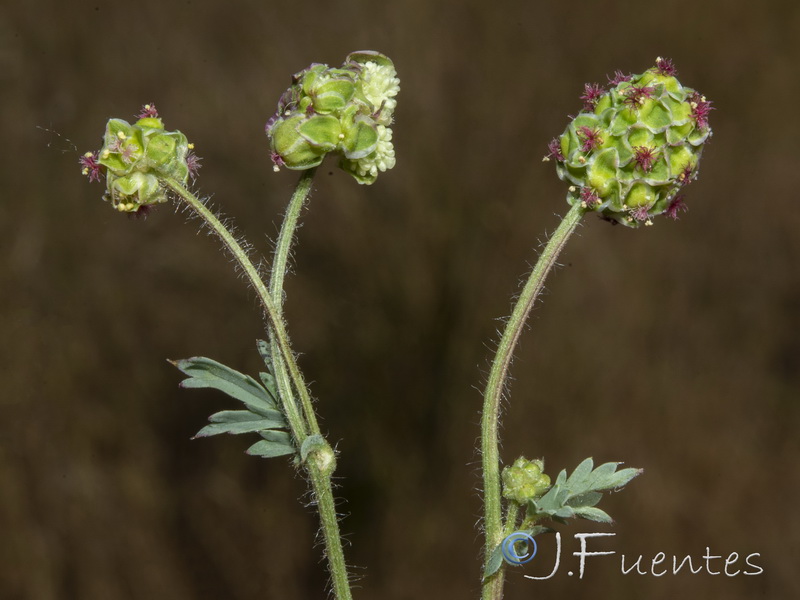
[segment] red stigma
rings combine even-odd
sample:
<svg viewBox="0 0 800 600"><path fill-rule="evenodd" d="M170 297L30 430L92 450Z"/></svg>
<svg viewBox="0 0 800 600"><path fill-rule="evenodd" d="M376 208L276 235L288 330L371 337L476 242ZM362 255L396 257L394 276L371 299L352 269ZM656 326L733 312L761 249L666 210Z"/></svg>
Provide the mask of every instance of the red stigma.
<svg viewBox="0 0 800 600"><path fill-rule="evenodd" d="M580 197L581 201L587 205L587 207L591 207L594 205L601 204L601 201L595 190L589 187L582 187L580 193Z"/></svg>
<svg viewBox="0 0 800 600"><path fill-rule="evenodd" d="M677 221L679 212L684 212L688 210L688 208L684 202L684 197L681 193L681 195L676 195L671 201L665 213L665 215Z"/></svg>
<svg viewBox="0 0 800 600"><path fill-rule="evenodd" d="M652 148L645 146L637 146L633 148L635 154L633 160L642 171L646 173L652 169L653 163L656 159L656 153Z"/></svg>
<svg viewBox="0 0 800 600"><path fill-rule="evenodd" d="M577 133L582 142L581 149L582 152L589 152L599 147L603 142L598 129L593 129L583 126L578 128Z"/></svg>
<svg viewBox="0 0 800 600"><path fill-rule="evenodd" d="M150 118L158 118L158 113L156 108L153 103L149 103L142 106L141 112L137 115L137 119Z"/></svg>
<svg viewBox="0 0 800 600"><path fill-rule="evenodd" d="M663 76L677 76L677 70L676 68L670 59L658 58L656 62L656 71Z"/></svg>
<svg viewBox="0 0 800 600"><path fill-rule="evenodd" d="M584 87L584 94L579 98L584 101L584 110L589 111L593 111L599 99L604 93L603 89L597 84L590 84L586 83Z"/></svg>
<svg viewBox="0 0 800 600"><path fill-rule="evenodd" d="M633 219L639 222L648 221L649 217L649 206L640 206L631 210L630 214Z"/></svg>
<svg viewBox="0 0 800 600"><path fill-rule="evenodd" d="M189 152L186 157L186 164L189 171L190 176L194 179L196 178L198 170L203 166L200 164L202 159L193 152Z"/></svg>
<svg viewBox="0 0 800 600"><path fill-rule="evenodd" d="M80 157L79 162L85 175L88 177L90 182L99 181L101 180L103 166L98 161L98 152L93 152L92 154L86 155Z"/></svg>
<svg viewBox="0 0 800 600"><path fill-rule="evenodd" d="M623 92L626 96L624 103L629 105L633 109L638 109L645 100L646 99L654 98L655 89L654 87L642 86L635 86L631 86L626 88Z"/></svg>
<svg viewBox="0 0 800 600"><path fill-rule="evenodd" d="M613 77L607 77L609 83L612 87L616 86L620 83L629 81L632 79L632 75L625 75L619 70L615 70Z"/></svg>
<svg viewBox="0 0 800 600"><path fill-rule="evenodd" d="M692 111L691 115L696 121L698 128L702 129L708 127L708 117L710 112L713 108L710 101L705 100L703 96L696 92L688 98Z"/></svg>
<svg viewBox="0 0 800 600"><path fill-rule="evenodd" d="M565 158L561 150L561 146L560 142L558 138L553 138L548 145L549 154L547 156L559 161L564 161Z"/></svg>
<svg viewBox="0 0 800 600"><path fill-rule="evenodd" d="M688 164L683 168L682 172L678 175L678 180L682 186L688 185L695 177L694 171L692 165Z"/></svg>
<svg viewBox="0 0 800 600"><path fill-rule="evenodd" d="M285 162L279 153L278 153L274 151L272 152L271 153L271 159L273 162L277 167L281 167L285 165Z"/></svg>

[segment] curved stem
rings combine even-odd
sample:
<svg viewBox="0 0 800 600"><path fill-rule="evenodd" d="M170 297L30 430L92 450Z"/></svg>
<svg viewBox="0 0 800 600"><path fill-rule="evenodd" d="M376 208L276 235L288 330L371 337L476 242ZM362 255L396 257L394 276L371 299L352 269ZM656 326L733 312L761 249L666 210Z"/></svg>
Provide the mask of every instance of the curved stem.
<svg viewBox="0 0 800 600"><path fill-rule="evenodd" d="M279 315L282 319L283 295L283 286L290 250L301 211L310 192L316 167L303 172L293 194L286 212L275 249L269 285L269 289ZM273 330L270 330L270 337L272 357L276 373L276 380L281 394L292 394L291 386L279 349L275 347ZM307 403L301 395L302 408L311 434L319 434L320 430L314 410L309 398Z"/></svg>
<svg viewBox="0 0 800 600"><path fill-rule="evenodd" d="M311 459L304 462L309 474L317 504L335 596L339 600L349 600L351 595L348 577L331 483L331 472L323 469L315 460ZM269 285L270 293L277 309L279 318L282 318L283 286L290 250L301 211L310 191L316 169L310 169L303 172L287 208L276 245ZM281 395L292 395L292 390L281 353L273 342L274 332L270 330L271 350L276 379ZM303 401L302 406L311 435L321 434L315 412L310 402Z"/></svg>
<svg viewBox="0 0 800 600"><path fill-rule="evenodd" d="M528 316L543 286L544 280L554 265L560 252L577 226L585 210L577 203L569 211L544 248L519 297L505 328L492 364L484 396L481 427L481 441L485 512L484 520L485 538L485 557L489 557L494 549L503 540L503 527L501 512L500 460L498 442L498 430L500 402L513 353ZM482 599L487 600L499 600L503 595L504 567L484 581Z"/></svg>
<svg viewBox="0 0 800 600"><path fill-rule="evenodd" d="M274 330L282 356L288 366L293 382L301 395L308 395L288 341L288 337L278 311L268 291L257 270L242 247L228 230L205 204L176 180L167 178L163 181L173 191L192 209L221 240L225 246L229 250L257 293L267 316ZM284 406L289 425L295 438L300 445L307 436L306 427L292 396L287 396L284 400Z"/></svg>
<svg viewBox="0 0 800 600"><path fill-rule="evenodd" d="M277 342L281 368L284 378L289 377L301 400L305 411L307 406L313 412L309 394L290 347L279 307L281 303L275 301L245 251L228 230L205 204L176 180L164 179L165 184L178 195L206 224L221 240L234 257L258 295L270 323L271 339ZM310 474L326 543L326 549L336 600L352 600L345 563L329 475L316 460L307 460L305 464ZM289 426L298 446L308 437L307 425L294 400L293 394L281 394ZM302 194L304 198L310 189L311 177L300 179L308 186Z"/></svg>

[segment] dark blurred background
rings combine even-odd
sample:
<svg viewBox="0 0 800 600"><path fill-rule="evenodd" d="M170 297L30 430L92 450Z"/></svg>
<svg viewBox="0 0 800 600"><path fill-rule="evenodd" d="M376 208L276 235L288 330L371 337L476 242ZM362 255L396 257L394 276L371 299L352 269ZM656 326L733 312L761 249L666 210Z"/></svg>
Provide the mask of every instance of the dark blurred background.
<svg viewBox="0 0 800 600"><path fill-rule="evenodd" d="M155 102L168 127L185 131L204 160L197 188L232 219L261 255L268 255L297 173L272 173L263 126L293 73L315 61L337 65L352 50L377 49L393 58L402 81L395 131L398 166L370 187L359 186L330 161L318 173L287 286L289 328L330 438L340 450L337 488L359 598L477 598L481 550L478 440L481 393L499 328L540 243L566 210L564 185L542 159L548 142L579 109L584 82L601 82L616 69L641 73L660 55L673 58L683 82L714 101L713 134L681 219L634 231L589 218L569 245L517 353L503 427L503 459L545 457L551 475L588 457L645 468L645 474L603 504L617 521L613 527L578 522L564 528L564 567L551 581L533 582L522 575L545 575L553 564L545 557L510 573L506 598L798 598L800 411L800 207L798 193L800 5L792 1L702 3L686 0L641 3L350 1L314 2L36 2L5 3L0 20L0 114L5 158L0 163L0 376L0 599L325 599L325 574L305 482L284 459L260 460L242 454L254 436L189 440L213 411L235 406L219 393L178 390L179 374L164 359L204 354L254 374L260 367L253 340L264 335L257 302L214 241L168 206L144 220L125 219L101 201L102 188L79 175L79 154L97 148L108 117L132 118L144 102ZM700 565L707 546L714 555L740 554L735 572L753 552L762 575L621 575L618 556L692 555ZM592 550L615 550L616 556L590 558L584 580L565 575L578 548L573 532L616 532L616 538L591 542Z"/></svg>

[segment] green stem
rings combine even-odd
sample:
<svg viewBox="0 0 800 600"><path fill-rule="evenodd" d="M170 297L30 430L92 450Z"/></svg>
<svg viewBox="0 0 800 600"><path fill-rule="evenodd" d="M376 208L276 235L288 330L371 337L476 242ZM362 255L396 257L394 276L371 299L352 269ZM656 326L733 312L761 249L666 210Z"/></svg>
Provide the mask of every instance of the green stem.
<svg viewBox="0 0 800 600"><path fill-rule="evenodd" d="M505 523L503 527L503 536L504 538L516 531L516 526L520 505L516 502L508 502L508 504Z"/></svg>
<svg viewBox="0 0 800 600"><path fill-rule="evenodd" d="M256 292L275 333L282 357L288 367L292 380L300 395L309 395L299 371L288 341L288 336L279 313L268 291L257 270L242 247L228 230L206 205L177 181L168 178L163 181L193 210L220 239L233 256L249 280ZM300 445L307 436L305 423L292 396L283 397L287 419L293 435Z"/></svg>
<svg viewBox="0 0 800 600"><path fill-rule="evenodd" d="M304 463L309 473L317 504L335 596L337 600L350 600L351 594L331 482L332 469L326 468L311 457ZM287 209L275 249L270 280L270 293L277 308L279 317L282 318L283 286L290 250L301 211L310 191L316 169L310 169L303 172ZM291 395L292 391L281 354L272 343L272 357L279 388L281 395ZM320 431L314 409L310 402L303 401L302 407L312 435L319 435ZM271 342L274 334L271 329L270 334Z"/></svg>
<svg viewBox="0 0 800 600"><path fill-rule="evenodd" d="M281 303L276 303L247 254L229 231L206 205L176 180L165 179L165 183L195 212L222 241L248 278L260 299L271 326L271 338L277 342L282 373L285 379L287 368L290 382L288 395L280 394L293 436L299 446L308 436L307 427L291 393L291 384L299 393L304 410L313 412L309 394L290 347L279 307ZM305 463L310 475L326 543L326 549L336 600L352 600L330 480L330 469L310 456ZM298 196L307 196L311 181L311 176L302 179L300 187L307 186L304 193L296 191L292 201ZM300 199L297 213L303 204Z"/></svg>
<svg viewBox="0 0 800 600"><path fill-rule="evenodd" d="M487 559L503 538L498 430L500 402L513 353L528 316L542 288L546 277L554 265L559 254L584 214L584 209L577 203L569 211L544 248L519 297L505 328L492 364L484 396L481 430L482 467L484 480L485 514L484 520L485 538L485 555ZM503 594L504 568L502 568L483 582L482 600L500 600Z"/></svg>
<svg viewBox="0 0 800 600"><path fill-rule="evenodd" d="M332 469L325 469L316 462L310 455L306 463L310 476L315 496L325 543L327 560L333 584L334 596L336 600L352 600L350 585L341 539L331 482Z"/></svg>
<svg viewBox="0 0 800 600"><path fill-rule="evenodd" d="M283 296L283 286L292 242L302 208L310 192L316 169L312 168L303 172L293 194L286 212L275 249L269 285L270 292L280 317L282 318ZM271 352L280 394L291 394L291 386L279 349L275 347L273 339L274 334L270 329ZM306 422L309 426L311 434L319 434L320 430L314 410L309 398L301 396L301 400Z"/></svg>

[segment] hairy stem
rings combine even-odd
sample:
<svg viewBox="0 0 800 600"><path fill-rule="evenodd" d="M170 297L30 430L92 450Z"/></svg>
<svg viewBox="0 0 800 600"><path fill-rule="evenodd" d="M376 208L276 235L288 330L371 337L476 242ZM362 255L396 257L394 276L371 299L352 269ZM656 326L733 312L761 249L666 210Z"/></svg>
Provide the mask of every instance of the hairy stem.
<svg viewBox="0 0 800 600"><path fill-rule="evenodd" d="M481 428L481 442L485 513L484 519L485 541L485 560L489 558L493 550L501 543L503 536L498 430L500 403L513 353L528 316L543 286L545 278L555 264L559 254L576 228L585 210L577 203L569 211L544 248L520 295L504 330L493 361L484 395ZM484 581L482 596L483 600L499 600L503 596L504 570L502 566L496 573Z"/></svg>
<svg viewBox="0 0 800 600"><path fill-rule="evenodd" d="M332 470L323 468L311 456L304 464L309 473L318 509L335 596L336 600L350 600L351 594L332 488L331 480ZM283 285L292 243L302 208L309 194L316 169L310 169L303 172L287 209L281 228L275 250L269 286L271 296L278 312L278 317L282 319ZM271 350L276 379L281 395L292 395L292 389L281 352L274 343L275 332L270 328ZM310 402L303 401L302 406L311 435L321 434L313 407Z"/></svg>
<svg viewBox="0 0 800 600"><path fill-rule="evenodd" d="M204 203L176 180L167 178L163 182L182 199L191 210L195 212L220 239L236 261L250 282L257 294L274 331L283 358L289 368L292 380L301 395L309 396L289 344L288 336L279 313L268 291L257 270L242 247L230 232ZM301 443L307 436L305 423L292 396L283 398L287 420L297 442Z"/></svg>
<svg viewBox="0 0 800 600"><path fill-rule="evenodd" d="M516 531L516 527L520 506L517 502L511 501L508 505L506 513L506 519L503 528L503 537L505 537Z"/></svg>
<svg viewBox="0 0 800 600"><path fill-rule="evenodd" d="M269 285L269 290L280 318L283 318L283 285L292 243L301 211L310 192L316 168L303 171L288 207L281 228L275 250ZM274 332L270 329L270 337L272 357L276 373L276 380L281 394L292 394L290 382L289 377L279 350L274 341ZM319 434L320 430L313 407L310 401L306 402L301 394L302 408L311 434Z"/></svg>
<svg viewBox="0 0 800 600"><path fill-rule="evenodd" d="M165 178L166 185L178 195L206 224L221 240L240 266L258 295L271 326L271 331L279 349L282 369L287 372L292 384L300 396L302 405L311 409L310 397L292 352L279 308L247 254L231 233L205 204L176 180ZM330 482L330 470L310 456L305 465L309 472L319 512L326 543L326 549L336 600L352 600ZM294 396L290 393L281 397L292 434L299 446L309 436L307 425L294 400ZM296 192L295 196L307 196L311 181L311 176L301 179L301 187L305 187L305 192Z"/></svg>

